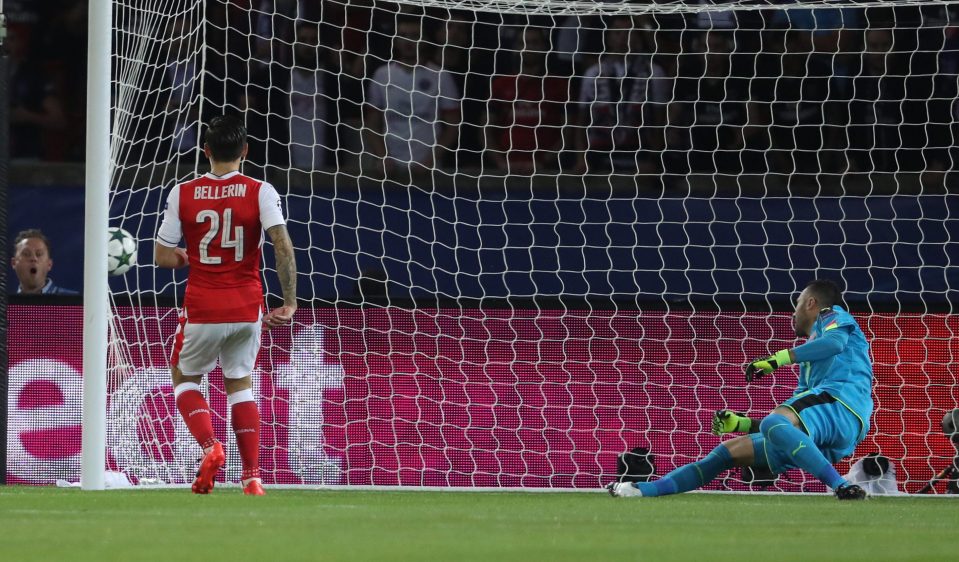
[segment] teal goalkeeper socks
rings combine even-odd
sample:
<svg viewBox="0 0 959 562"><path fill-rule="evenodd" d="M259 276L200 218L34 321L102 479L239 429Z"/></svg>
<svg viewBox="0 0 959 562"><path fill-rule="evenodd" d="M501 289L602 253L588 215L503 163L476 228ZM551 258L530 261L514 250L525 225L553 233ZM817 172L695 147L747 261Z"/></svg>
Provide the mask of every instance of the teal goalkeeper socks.
<svg viewBox="0 0 959 562"><path fill-rule="evenodd" d="M645 497L649 497L667 495L685 492L701 487L711 481L722 472L733 467L733 459L728 449L724 445L719 445L704 458L699 461L677 468L660 479L652 482L635 484Z"/></svg>
<svg viewBox="0 0 959 562"><path fill-rule="evenodd" d="M770 414L763 419L760 425L760 429L768 444L786 453L792 460L794 464L811 474L831 488L836 489L842 485L848 484L822 454L809 435L796 427L785 417L779 414Z"/></svg>

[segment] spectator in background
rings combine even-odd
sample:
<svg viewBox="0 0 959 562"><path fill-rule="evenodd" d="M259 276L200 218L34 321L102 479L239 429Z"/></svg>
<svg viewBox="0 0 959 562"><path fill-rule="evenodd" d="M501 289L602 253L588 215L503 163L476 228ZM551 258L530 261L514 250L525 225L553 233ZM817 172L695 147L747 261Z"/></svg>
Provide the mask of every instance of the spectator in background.
<svg viewBox="0 0 959 562"><path fill-rule="evenodd" d="M364 101L364 87L368 62L381 58L388 49L379 47L377 43L386 42L393 32L384 33L376 26L383 17L375 18L371 0L352 0L347 4L336 2L328 2L323 5L323 17L320 34L322 49L329 50L328 60L330 64L325 84L329 97L337 102L329 107L335 126L335 137L336 164L340 169L357 170L363 149L362 128ZM376 10L378 16L384 10Z"/></svg>
<svg viewBox="0 0 959 562"><path fill-rule="evenodd" d="M681 152L671 152L670 171L682 174L687 172L710 173L739 173L753 170L754 159L742 158L742 149L764 148L763 129L758 125L760 121L758 104L749 98L749 80L744 74L735 72L732 32L725 30L700 33L691 46L695 55L683 57L676 86L676 100L669 105L669 149L679 148Z"/></svg>
<svg viewBox="0 0 959 562"><path fill-rule="evenodd" d="M864 43L862 55L851 70L851 75L840 82L841 87L832 106L834 119L842 126L846 126L844 140L847 147L847 167L850 172L897 171L896 150L901 145L900 128L903 123L903 106L906 95L906 79L901 68L902 62L893 51L893 34L891 29L877 27L864 31Z"/></svg>
<svg viewBox="0 0 959 562"><path fill-rule="evenodd" d="M490 98L491 77L494 73L497 49L500 45L496 41L500 32L499 28L508 26L483 20L481 15L473 12L439 10L432 16L426 16L423 21L426 26L436 28L434 58L439 67L452 78L461 97L461 120L457 134L457 144L448 148L456 150L455 167L461 170L465 167L477 168L483 159L485 122L487 102ZM449 167L455 162L447 161Z"/></svg>
<svg viewBox="0 0 959 562"><path fill-rule="evenodd" d="M602 51L603 37L603 22L598 16L576 15L570 15L558 22L555 34L555 43L557 54L557 59L562 68L562 73L569 75L581 75L596 63L598 56Z"/></svg>
<svg viewBox="0 0 959 562"><path fill-rule="evenodd" d="M199 66L201 55L201 29L193 27L187 16L176 17L170 28L169 45L167 49L167 60L164 66L164 80L163 87L170 92L166 109L163 137L172 136L172 151L181 154L194 152L198 143L199 109L201 93L200 70Z"/></svg>
<svg viewBox="0 0 959 562"><path fill-rule="evenodd" d="M890 24L877 24L874 28L865 30L863 51L851 68L850 75L840 82L833 112L845 137L839 140L848 147L848 170L854 172L936 171L945 169L951 142L948 125L950 119L947 93L942 87L950 81L944 79L937 85L933 81L939 74L935 68L936 57L918 56L914 47L900 45ZM923 59L931 59L932 67L922 69ZM919 50L927 53L941 51L941 43L938 48Z"/></svg>
<svg viewBox="0 0 959 562"><path fill-rule="evenodd" d="M246 172L267 175L273 170L287 170L291 163L290 129L291 125L291 76L296 38L296 23L302 21L319 22L322 6L318 3L293 0L240 0L227 3L207 3L206 16L209 24L204 28L204 39L208 47L204 65L202 122L207 123L227 110L242 113L247 129L249 150L243 165Z"/></svg>
<svg viewBox="0 0 959 562"><path fill-rule="evenodd" d="M42 62L33 57L31 27L24 25L10 25L5 43L9 51L10 141L10 157L17 159L51 159L55 157L56 137L66 129L66 114L59 93L59 76Z"/></svg>
<svg viewBox="0 0 959 562"><path fill-rule="evenodd" d="M576 173L619 171L630 173L656 173L659 169L659 158L654 154L664 148L664 135L661 129L665 123L666 103L672 89L672 81L661 67L651 61L650 57L634 54L639 48L639 33L635 32L631 17L615 16L609 20L604 36L604 49L597 63L587 70L581 81L579 95L580 106L576 130Z"/></svg>
<svg viewBox="0 0 959 562"><path fill-rule="evenodd" d="M371 78L367 93L366 123L368 135L367 145L374 156L382 160L383 170L387 176L401 168L408 168L412 171L426 171L442 165L446 149L455 143L460 117L460 97L453 80L447 72L431 61L425 50L428 41L424 40L420 18L413 16L402 16L398 22L394 39L394 59L378 68Z"/></svg>
<svg viewBox="0 0 959 562"><path fill-rule="evenodd" d="M29 229L19 232L15 239L11 264L17 276L19 283L16 293L21 294L40 295L77 295L78 292L56 286L48 275L53 266L52 253L49 241L45 235L38 229Z"/></svg>
<svg viewBox="0 0 959 562"><path fill-rule="evenodd" d="M849 51L851 44L855 42L855 30L862 28L863 10L856 8L819 7L821 8L791 8L769 12L768 18L772 26L788 30L809 32L812 51L819 53L832 53ZM795 3L799 0L777 0L781 4Z"/></svg>
<svg viewBox="0 0 959 562"><path fill-rule="evenodd" d="M252 35L252 58L263 65L278 62L287 66L290 61L290 54L291 41L295 34L294 23L300 17L306 15L307 2L303 2L296 0L247 0L250 4L251 9L249 13Z"/></svg>
<svg viewBox="0 0 959 562"><path fill-rule="evenodd" d="M812 174L828 170L826 159L830 154L825 140L828 135L824 113L824 105L829 95L832 56L813 52L810 31L787 31L785 35L785 52L780 54L772 50L762 53L760 76L753 80L751 99L762 101L763 113L758 119L763 123L770 123L771 149L768 154L770 171L777 174L808 173Z"/></svg>
<svg viewBox="0 0 959 562"><path fill-rule="evenodd" d="M293 66L290 72L289 87L291 108L289 126L290 152L290 163L293 168L304 170L315 170L326 166L328 148L327 143L327 98L324 87L326 76L320 57L319 36L319 23L300 21L296 27L296 41L293 47Z"/></svg>
<svg viewBox="0 0 959 562"><path fill-rule="evenodd" d="M742 14L738 12L731 10L714 11L710 10L703 10L690 15L692 25L701 30L714 30L719 29L732 31L739 26L739 19ZM695 4L704 5L729 4L732 0L695 0Z"/></svg>
<svg viewBox="0 0 959 562"><path fill-rule="evenodd" d="M559 151L563 146L563 130L566 120L566 105L569 85L567 79L554 76L547 76L547 56L550 51L549 38L542 28L526 27L522 35L516 53L518 68L517 74L500 76L493 80L491 100L489 104L489 125L486 129L487 155L496 168L513 174L528 175L544 169L557 169Z"/></svg>

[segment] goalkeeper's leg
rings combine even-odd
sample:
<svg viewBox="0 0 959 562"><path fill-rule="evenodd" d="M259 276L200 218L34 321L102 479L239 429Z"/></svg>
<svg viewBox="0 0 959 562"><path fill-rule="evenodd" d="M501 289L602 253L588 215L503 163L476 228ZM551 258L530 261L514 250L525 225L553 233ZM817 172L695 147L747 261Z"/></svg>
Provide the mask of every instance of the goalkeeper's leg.
<svg viewBox="0 0 959 562"><path fill-rule="evenodd" d="M849 484L846 480L842 478L820 450L811 436L798 427L799 419L793 411L784 407L778 407L761 421L760 429L767 443L786 455L791 463L809 473L834 490Z"/></svg>
<svg viewBox="0 0 959 562"><path fill-rule="evenodd" d="M610 484L607 488L612 496L638 496L651 497L675 494L690 491L701 487L709 483L721 473L733 467L752 464L754 457L754 447L750 436L740 436L719 445L703 459L676 469L656 481L634 483L620 482Z"/></svg>

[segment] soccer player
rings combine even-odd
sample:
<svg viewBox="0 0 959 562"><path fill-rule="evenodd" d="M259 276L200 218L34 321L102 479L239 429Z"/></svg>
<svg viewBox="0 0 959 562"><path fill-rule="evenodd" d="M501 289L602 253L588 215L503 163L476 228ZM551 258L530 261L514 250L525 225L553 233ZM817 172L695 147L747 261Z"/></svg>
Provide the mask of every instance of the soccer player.
<svg viewBox="0 0 959 562"><path fill-rule="evenodd" d="M204 151L210 162L210 172L173 188L167 199L167 205L155 245L155 262L159 267L174 268L190 267L183 305L170 362L177 407L189 429L205 452L191 491L205 495L213 489L216 473L225 463L224 449L215 437L208 404L200 390L201 378L214 369L219 358L243 468L242 482L245 495L264 495L258 466L260 419L252 388L251 375L260 345L261 323L267 328L288 324L296 310L296 269L291 241L286 228L279 195L271 184L240 174L239 167L248 150L245 126L236 118L225 116L213 118L206 132ZM268 234L275 248L277 270L285 303L264 316L260 264L263 230ZM186 248L178 247L182 235Z"/></svg>
<svg viewBox="0 0 959 562"><path fill-rule="evenodd" d="M866 498L865 490L841 477L831 464L851 454L868 432L873 403L871 395L872 371L868 344L862 331L852 316L837 304L841 299L841 291L831 280L814 280L807 284L798 299L793 316L793 327L797 335L809 337L806 343L751 362L745 368L746 382L751 382L785 365L800 363L799 381L793 396L760 421L722 409L713 418L713 433L722 434L736 431L749 433L723 442L703 459L676 469L658 480L647 483L614 482L606 486L612 496L661 496L689 491L705 485L722 472L735 466L766 468L776 474L798 467L811 474L832 489L839 500L857 500Z"/></svg>

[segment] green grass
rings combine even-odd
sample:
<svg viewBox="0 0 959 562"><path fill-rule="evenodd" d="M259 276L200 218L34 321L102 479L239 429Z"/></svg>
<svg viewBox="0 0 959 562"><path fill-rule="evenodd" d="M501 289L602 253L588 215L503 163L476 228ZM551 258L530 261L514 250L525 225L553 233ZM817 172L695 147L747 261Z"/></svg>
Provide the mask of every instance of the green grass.
<svg viewBox="0 0 959 562"><path fill-rule="evenodd" d="M71 489L0 486L0 559L12 561L43 560L160 560L171 562L183 560L283 562L289 560L444 560L448 561L673 560L723 561L770 560L956 560L955 532L959 521L959 503L948 499L874 498L864 502L839 502L826 496L781 496L693 494L651 499L610 498L605 494L478 493L269 490L262 498L244 497L237 488L223 488L208 496L194 496L187 490L139 490L88 492Z"/></svg>

